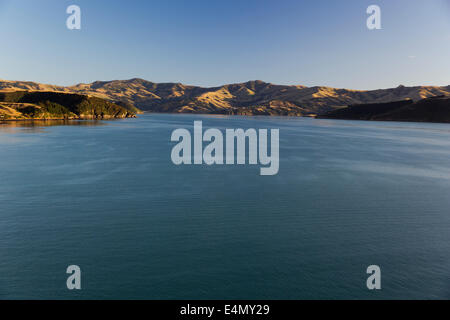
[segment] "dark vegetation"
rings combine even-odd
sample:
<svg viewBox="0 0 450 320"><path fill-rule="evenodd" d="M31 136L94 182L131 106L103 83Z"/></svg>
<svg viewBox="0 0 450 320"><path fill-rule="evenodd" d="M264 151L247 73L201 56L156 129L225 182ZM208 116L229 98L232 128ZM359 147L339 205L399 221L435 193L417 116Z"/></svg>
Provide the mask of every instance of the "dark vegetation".
<svg viewBox="0 0 450 320"><path fill-rule="evenodd" d="M97 97L92 97L76 94L71 94L56 92L40 92L16 91L14 92L6 92L0 93L0 102L17 104L16 110L21 113L24 117L29 119L38 118L71 119L69 118L92 119L121 118L130 117L134 117L135 113L123 106L118 105Z"/></svg>
<svg viewBox="0 0 450 320"><path fill-rule="evenodd" d="M425 122L450 123L450 96L438 96L420 100L416 102L409 100L386 103L359 105L355 105L332 111L318 117L319 118L335 119L358 120L396 121Z"/></svg>

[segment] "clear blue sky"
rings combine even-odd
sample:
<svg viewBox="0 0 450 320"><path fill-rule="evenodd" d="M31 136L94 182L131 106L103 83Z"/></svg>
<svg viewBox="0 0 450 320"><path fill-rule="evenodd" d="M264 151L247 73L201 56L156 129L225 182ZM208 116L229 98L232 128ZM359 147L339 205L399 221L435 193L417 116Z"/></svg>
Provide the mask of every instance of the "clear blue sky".
<svg viewBox="0 0 450 320"><path fill-rule="evenodd" d="M0 79L26 80L65 85L102 80L125 79L138 77L157 82L180 82L194 85L211 86L257 79L280 84L324 85L357 89L372 89L408 85L450 85L450 0L227 0L129 0L125 1L103 0L0 0ZM78 4L82 10L82 30L72 32L66 28L66 7L72 4ZM371 4L378 4L382 10L382 30L369 31L366 27L366 8Z"/></svg>

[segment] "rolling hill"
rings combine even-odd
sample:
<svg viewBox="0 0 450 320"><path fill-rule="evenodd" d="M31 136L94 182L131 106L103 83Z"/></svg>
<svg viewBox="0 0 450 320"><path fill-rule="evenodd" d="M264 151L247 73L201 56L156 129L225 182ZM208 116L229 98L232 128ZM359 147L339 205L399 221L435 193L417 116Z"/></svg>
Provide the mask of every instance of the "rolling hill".
<svg viewBox="0 0 450 320"><path fill-rule="evenodd" d="M383 89L367 91L340 89L319 86L314 87L278 85L259 81L251 81L243 83L223 85L218 87L206 88L175 83L155 83L141 79L131 79L129 80L102 81L66 87L29 82L15 81L0 81L0 91L15 91L19 90L38 91L53 91L65 93L72 93L105 99L125 106L129 109L133 107L152 112L225 114L248 115L276 115L309 116L323 114L342 107L350 105L376 103L383 103L411 99L415 101L430 97L442 95L450 95L450 86L443 87L429 86L406 87L402 86L390 89Z"/></svg>

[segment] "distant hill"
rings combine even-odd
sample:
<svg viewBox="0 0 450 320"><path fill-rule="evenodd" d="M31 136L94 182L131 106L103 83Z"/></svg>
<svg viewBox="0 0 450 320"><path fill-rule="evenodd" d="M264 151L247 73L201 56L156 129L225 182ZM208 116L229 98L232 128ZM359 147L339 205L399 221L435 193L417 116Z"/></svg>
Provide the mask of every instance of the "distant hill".
<svg viewBox="0 0 450 320"><path fill-rule="evenodd" d="M416 102L408 100L386 103L375 104L355 105L332 111L321 116L318 118L336 119L359 120L397 121L430 122L435 122L450 123L450 96L440 96L423 99Z"/></svg>
<svg viewBox="0 0 450 320"><path fill-rule="evenodd" d="M0 120L15 120L38 119L109 119L118 118L135 117L134 113L124 107L96 97L90 97L78 94L72 94L57 92L35 91L12 91L8 92L0 92Z"/></svg>
<svg viewBox="0 0 450 320"><path fill-rule="evenodd" d="M260 81L252 81L209 88L190 86L178 83L155 83L140 79L129 79L131 80L99 81L89 84L80 84L68 87L41 84L32 82L10 81L0 81L0 91L15 91L19 90L44 91L52 91L81 94L104 99L125 106L129 109L133 107L153 112L226 114L247 115L277 115L310 116L325 113L349 105L375 103L381 103L411 99L415 101L430 97L442 95L450 95L450 86L444 87L423 86L411 87L400 86L396 88L365 91L332 88L328 87L312 87L277 85Z"/></svg>

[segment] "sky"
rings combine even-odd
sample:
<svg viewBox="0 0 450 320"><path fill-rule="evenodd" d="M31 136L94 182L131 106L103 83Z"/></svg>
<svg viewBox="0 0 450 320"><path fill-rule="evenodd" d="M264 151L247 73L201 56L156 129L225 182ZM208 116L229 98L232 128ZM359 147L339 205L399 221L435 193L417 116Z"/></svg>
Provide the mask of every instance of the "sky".
<svg viewBox="0 0 450 320"><path fill-rule="evenodd" d="M28 81L62 85L71 85L102 80L141 78L155 82L177 82L208 87L251 80L259 80L279 84L314 86L318 85L354 89L371 89L395 87L399 85L450 85L450 0L198 0L69 0L0 0L0 79ZM381 9L382 30L369 30L366 25L368 5L377 4ZM81 30L69 30L66 26L67 15L66 10L69 5L78 5L81 9Z"/></svg>

